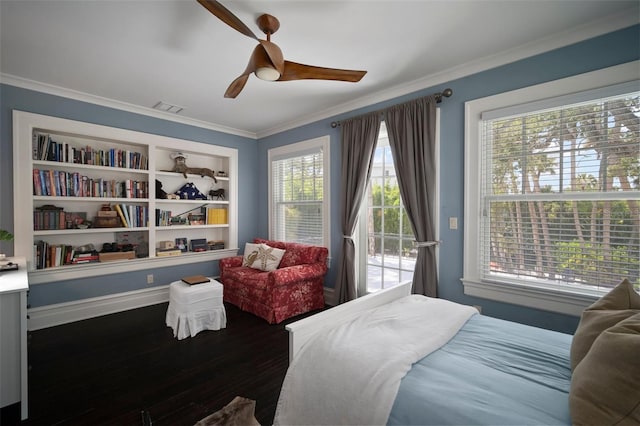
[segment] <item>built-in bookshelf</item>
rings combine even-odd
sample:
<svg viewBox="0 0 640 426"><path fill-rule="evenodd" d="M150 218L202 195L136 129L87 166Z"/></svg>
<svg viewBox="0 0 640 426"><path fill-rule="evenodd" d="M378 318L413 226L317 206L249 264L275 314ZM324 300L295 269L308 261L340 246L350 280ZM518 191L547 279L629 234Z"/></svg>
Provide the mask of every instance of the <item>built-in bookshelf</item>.
<svg viewBox="0 0 640 426"><path fill-rule="evenodd" d="M14 216L15 254L26 258L32 284L164 266L201 262L237 254L237 150L212 144L179 139L18 111L13 112L14 146ZM173 171L177 156L185 157L187 166L197 169L198 173L177 173ZM191 249L190 241L196 242L197 251ZM168 198L158 198L160 193L166 193Z"/></svg>

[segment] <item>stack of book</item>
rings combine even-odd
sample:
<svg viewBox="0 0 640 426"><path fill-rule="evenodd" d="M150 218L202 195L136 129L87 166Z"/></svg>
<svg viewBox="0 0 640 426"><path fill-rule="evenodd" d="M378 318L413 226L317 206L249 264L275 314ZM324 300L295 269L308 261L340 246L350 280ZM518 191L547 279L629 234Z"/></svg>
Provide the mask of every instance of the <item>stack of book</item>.
<svg viewBox="0 0 640 426"><path fill-rule="evenodd" d="M224 249L225 247L225 242L221 240L216 240L218 241L208 241L208 249L211 250L215 250Z"/></svg>
<svg viewBox="0 0 640 426"><path fill-rule="evenodd" d="M159 250L161 249L156 250L156 257L161 257L178 256L182 254L181 250L177 248L173 248L171 249Z"/></svg>
<svg viewBox="0 0 640 426"><path fill-rule="evenodd" d="M78 252L74 253L74 255L72 259L71 264L80 264L98 262L100 261L99 254L97 251L91 251L89 252Z"/></svg>

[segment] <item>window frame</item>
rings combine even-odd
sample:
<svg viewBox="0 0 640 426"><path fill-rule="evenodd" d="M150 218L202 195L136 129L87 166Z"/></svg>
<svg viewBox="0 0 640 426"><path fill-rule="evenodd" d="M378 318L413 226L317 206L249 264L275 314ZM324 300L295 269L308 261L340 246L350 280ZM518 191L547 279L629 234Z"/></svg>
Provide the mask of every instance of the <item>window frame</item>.
<svg viewBox="0 0 640 426"><path fill-rule="evenodd" d="M273 165L274 161L284 160L303 156L315 152L322 151L322 157L323 177L322 181L323 189L322 212L322 245L330 250L330 188L330 136L326 135L320 137L269 149L267 154L268 160L268 212L269 238L273 240L277 238L273 233L275 219L273 216L274 199L273 176Z"/></svg>
<svg viewBox="0 0 640 426"><path fill-rule="evenodd" d="M464 202L465 206L464 221L463 275L462 279L465 295L467 295L576 316L581 314L582 310L607 291L601 290L569 286L560 288L538 283L508 282L499 282L482 279L480 273L480 236L481 210L480 187L481 183L480 149L482 113L504 108L516 108L520 105L592 90L638 79L637 71L640 64L640 60L632 62L495 95L465 102L465 151Z"/></svg>

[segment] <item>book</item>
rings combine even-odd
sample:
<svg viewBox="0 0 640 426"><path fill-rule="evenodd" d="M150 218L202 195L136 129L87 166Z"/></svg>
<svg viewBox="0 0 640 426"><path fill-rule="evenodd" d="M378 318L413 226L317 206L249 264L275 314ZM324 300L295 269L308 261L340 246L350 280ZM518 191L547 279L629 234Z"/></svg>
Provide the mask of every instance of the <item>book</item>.
<svg viewBox="0 0 640 426"><path fill-rule="evenodd" d="M129 216L129 211L128 206L124 205L126 204L121 204L120 206L123 212L125 217L126 224L125 226L130 228L133 227L131 220Z"/></svg>
<svg viewBox="0 0 640 426"><path fill-rule="evenodd" d="M156 253L156 257L161 257L178 256L182 254L182 251L178 249L170 249L168 250L157 250Z"/></svg>
<svg viewBox="0 0 640 426"><path fill-rule="evenodd" d="M190 285L194 285L197 284L210 282L210 279L202 275L198 275L194 276L191 276L182 278L182 281Z"/></svg>
<svg viewBox="0 0 640 426"><path fill-rule="evenodd" d="M119 216L123 226L126 227L128 227L127 221L119 204L115 204L114 206L118 215Z"/></svg>

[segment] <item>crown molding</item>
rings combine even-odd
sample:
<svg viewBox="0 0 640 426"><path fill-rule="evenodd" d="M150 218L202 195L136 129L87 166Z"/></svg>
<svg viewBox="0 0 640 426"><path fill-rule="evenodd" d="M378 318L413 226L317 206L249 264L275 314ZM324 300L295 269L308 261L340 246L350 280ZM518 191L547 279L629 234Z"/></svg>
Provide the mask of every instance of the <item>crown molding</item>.
<svg viewBox="0 0 640 426"><path fill-rule="evenodd" d="M399 97L510 63L631 26L640 23L636 7L628 11L608 16L542 39L537 40L503 52L453 67L447 70L365 96L353 100L333 107L300 117L294 120L255 133L200 120L179 116L150 108L102 97L62 87L39 82L8 74L0 74L0 83L81 101L129 112L253 139L260 139L295 128Z"/></svg>
<svg viewBox="0 0 640 426"><path fill-rule="evenodd" d="M174 114L103 97L62 87L40 82L12 75L0 73L0 83L62 97L124 111L188 125L235 135L257 140L257 137L255 133L216 124L204 121L176 115Z"/></svg>
<svg viewBox="0 0 640 426"><path fill-rule="evenodd" d="M257 133L259 139L321 120L335 117L342 114L432 87L510 63L560 48L638 24L640 20L637 14L637 7L628 11L608 16L542 39L536 40L500 53L456 66L438 73L429 75L422 78L362 97L354 100L283 124Z"/></svg>

